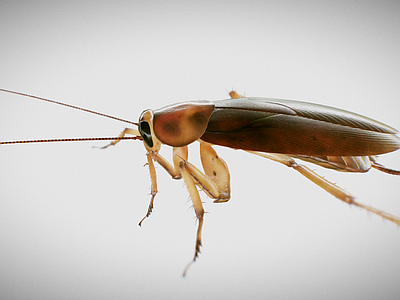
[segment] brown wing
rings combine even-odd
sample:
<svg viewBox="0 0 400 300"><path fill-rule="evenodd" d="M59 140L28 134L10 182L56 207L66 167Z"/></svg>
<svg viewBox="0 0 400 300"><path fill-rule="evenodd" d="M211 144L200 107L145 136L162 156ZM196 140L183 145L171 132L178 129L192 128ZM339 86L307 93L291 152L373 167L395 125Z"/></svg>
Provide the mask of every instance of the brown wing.
<svg viewBox="0 0 400 300"><path fill-rule="evenodd" d="M215 109L210 118L206 130L201 139L210 143L240 149L275 153L307 155L312 156L322 155L331 156L361 156L382 154L396 150L400 147L400 139L395 135L397 131L389 126L366 117L346 111L326 106L297 101L261 98L242 98L214 101Z"/></svg>

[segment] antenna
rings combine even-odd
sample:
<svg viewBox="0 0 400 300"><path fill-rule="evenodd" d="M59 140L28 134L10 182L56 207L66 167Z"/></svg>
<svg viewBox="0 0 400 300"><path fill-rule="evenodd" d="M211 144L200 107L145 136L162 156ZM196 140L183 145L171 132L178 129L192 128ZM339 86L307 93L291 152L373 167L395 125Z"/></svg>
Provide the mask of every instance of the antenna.
<svg viewBox="0 0 400 300"><path fill-rule="evenodd" d="M39 143L52 142L62 142L85 141L93 141L114 140L112 141L119 140L126 140L130 139L137 140L142 140L142 136L134 136L130 137L121 136L117 137L104 137L82 138L74 138L52 139L28 140L7 141L1 142L0 140L0 145L11 144ZM32 98L35 99L52 103L91 113L94 114L113 119L119 121L131 124L138 126L138 123L123 119L91 110L52 100L32 95L22 93L0 88L0 91Z"/></svg>
<svg viewBox="0 0 400 300"><path fill-rule="evenodd" d="M35 143L56 142L64 142L85 141L94 141L115 140L131 140L129 139L138 140L142 140L142 136L132 136L130 137L107 137L79 138L74 138L54 139L50 139L30 140L25 140L9 141L1 142L0 140L0 145L11 144L16 144Z"/></svg>
<svg viewBox="0 0 400 300"><path fill-rule="evenodd" d="M61 105L75 109L80 110L105 117L113 119L119 121L131 124L138 126L138 123L123 119L109 115L98 112L91 110L79 107L64 103L53 100L48 99L32 95L13 91L5 89L0 88L0 91L23 96L28 97L39 100Z"/></svg>

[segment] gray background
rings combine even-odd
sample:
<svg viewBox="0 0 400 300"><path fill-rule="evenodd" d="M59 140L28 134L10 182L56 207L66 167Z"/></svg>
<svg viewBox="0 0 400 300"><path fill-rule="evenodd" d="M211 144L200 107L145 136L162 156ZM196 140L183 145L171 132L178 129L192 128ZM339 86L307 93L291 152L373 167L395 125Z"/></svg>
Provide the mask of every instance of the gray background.
<svg viewBox="0 0 400 300"><path fill-rule="evenodd" d="M149 180L144 147L140 142L126 141L107 151L91 149L93 145L103 146L104 142L0 146L0 299L159 299L164 298L189 299L398 299L400 292L400 229L391 223L340 202L295 172L271 161L222 147L215 148L230 166L232 184L232 201L217 205L203 195L206 210L202 254L183 280L180 273L193 256L196 224L183 181L174 181L158 166L159 193L153 215L139 228L137 224L146 212L149 199ZM224 99L231 88L247 95L301 100L330 105L367 115L400 129L399 107L400 87L400 6L398 1L191 1L81 1L2 1L0 5L0 86L92 109L136 121L143 109L161 107L176 102L201 99ZM115 136L127 125L122 123L27 98L0 93L0 140L101 136ZM345 174L315 167L318 172L357 196L358 201L400 215L400 178L373 171L366 174ZM381 163L400 170L400 151L381 157ZM190 149L190 160L199 166L198 147L195 143ZM162 154L170 160L170 147L163 147Z"/></svg>

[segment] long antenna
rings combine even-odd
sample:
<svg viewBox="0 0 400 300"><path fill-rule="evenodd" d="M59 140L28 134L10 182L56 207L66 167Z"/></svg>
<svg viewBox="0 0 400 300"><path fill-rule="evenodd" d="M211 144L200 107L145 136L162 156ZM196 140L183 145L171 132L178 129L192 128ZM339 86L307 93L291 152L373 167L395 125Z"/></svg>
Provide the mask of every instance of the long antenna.
<svg viewBox="0 0 400 300"><path fill-rule="evenodd" d="M82 141L93 141L114 140L131 140L129 139L138 140L142 140L142 136L132 136L130 137L103 137L83 138L74 138L54 139L50 139L30 140L25 140L7 141L1 142L0 140L0 145L11 144L16 144L35 143L56 142L61 142Z"/></svg>
<svg viewBox="0 0 400 300"><path fill-rule="evenodd" d="M28 94L26 94L9 90L0 88L0 91L23 96L52 103L56 104L61 105L75 109L80 110L105 117L113 119L119 121L132 124L138 126L138 123L116 117L98 112L91 110L71 105L53 100L48 99Z"/></svg>

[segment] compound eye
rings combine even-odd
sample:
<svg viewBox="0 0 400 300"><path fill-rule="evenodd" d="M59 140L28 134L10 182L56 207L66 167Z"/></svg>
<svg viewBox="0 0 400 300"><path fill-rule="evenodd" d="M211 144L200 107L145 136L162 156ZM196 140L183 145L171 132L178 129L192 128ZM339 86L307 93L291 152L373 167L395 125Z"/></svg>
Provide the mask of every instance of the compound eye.
<svg viewBox="0 0 400 300"><path fill-rule="evenodd" d="M148 122L146 121L141 121L139 124L138 129L143 139L147 146L151 148L153 147L153 143L150 126Z"/></svg>

